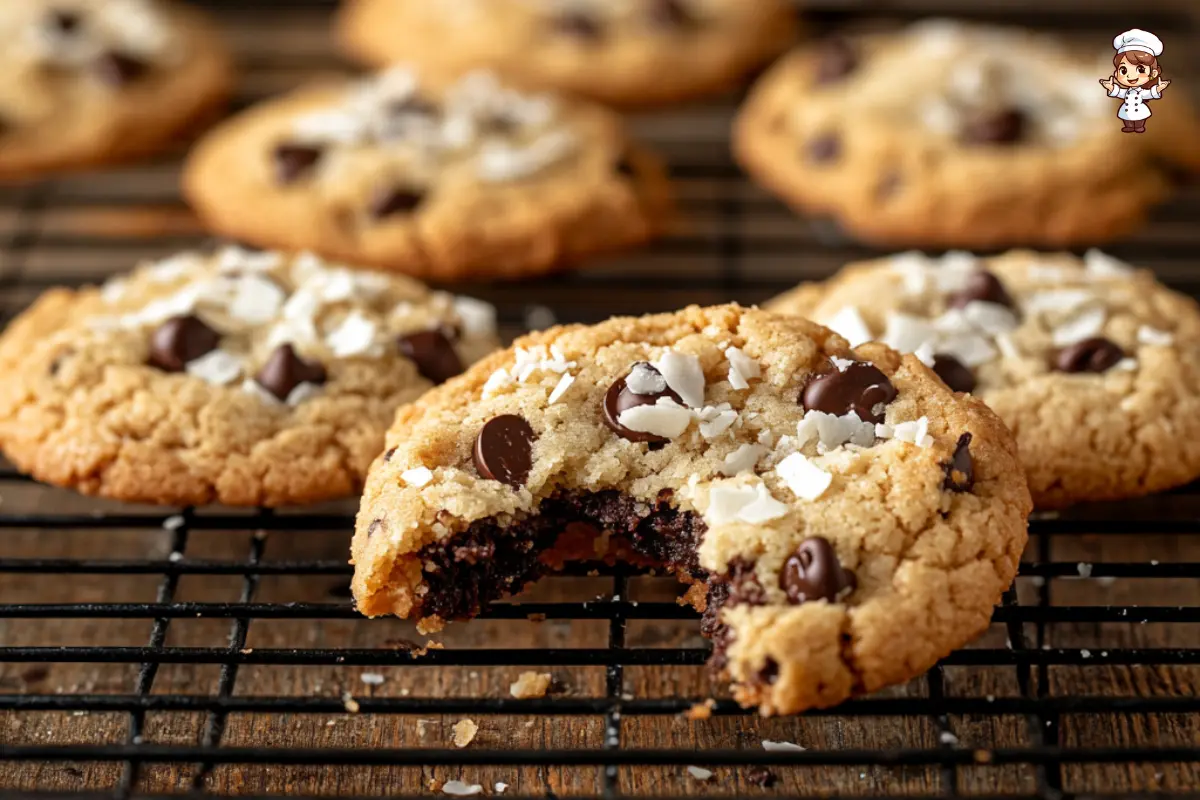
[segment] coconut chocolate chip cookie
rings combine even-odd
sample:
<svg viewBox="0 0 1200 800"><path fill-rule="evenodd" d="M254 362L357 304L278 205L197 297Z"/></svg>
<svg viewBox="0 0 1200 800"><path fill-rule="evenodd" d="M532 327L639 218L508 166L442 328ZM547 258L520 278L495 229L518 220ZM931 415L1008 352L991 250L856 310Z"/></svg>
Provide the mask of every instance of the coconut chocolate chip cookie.
<svg viewBox="0 0 1200 800"><path fill-rule="evenodd" d="M185 169L184 186L188 198L212 229L239 240L288 249L310 249L326 256L435 279L515 278L542 273L588 255L634 245L651 237L664 223L669 204L667 180L656 158L630 142L618 115L594 105L519 92L480 71L441 86L422 79L406 67L397 67L360 83L307 88L249 111L217 128L193 153Z"/></svg>
<svg viewBox="0 0 1200 800"><path fill-rule="evenodd" d="M1083 258L1018 251L989 259L953 252L935 260L913 252L848 267L824 285L809 285L767 303L769 310L806 316L830 326L855 345L874 338L900 351L914 353L954 391L973 393L990 406L1015 433L1037 508L1058 508L1082 501L1130 498L1167 489L1200 478L1200 307L1192 300L1159 285L1149 271L1138 271L1095 250Z"/></svg>
<svg viewBox="0 0 1200 800"><path fill-rule="evenodd" d="M0 179L21 178L53 171L110 163L163 150L225 101L231 80L230 61L217 33L202 14L185 6L158 0L6 0L0 7Z"/></svg>
<svg viewBox="0 0 1200 800"><path fill-rule="evenodd" d="M1169 192L1171 181L1183 171L1200 171L1200 128L1184 97L1170 96L1156 102L1153 130L1140 137L1123 136L1112 98L1098 80L1112 74L1111 53L1077 56L1058 41L1025 31L942 21L926 21L895 33L815 42L782 59L754 88L735 126L735 152L741 164L762 184L802 212L831 216L853 235L882 245L943 247L1062 246L1115 239L1141 226L1149 208Z"/></svg>
<svg viewBox="0 0 1200 800"><path fill-rule="evenodd" d="M210 255L186 253L144 266L99 288L51 290L12 323L0 340L0 449L18 468L45 482L120 500L178 505L210 503L275 506L316 502L351 495L359 489L397 407L455 375L496 346L492 307L474 300L433 292L408 279L335 267L307 254L294 256L229 247Z"/></svg>
<svg viewBox="0 0 1200 800"><path fill-rule="evenodd" d="M490 0L355 0L345 5L337 26L344 50L357 59L379 67L405 59L437 74L452 75L478 68L491 68L529 85L562 90L621 107L643 107L680 101L727 89L789 45L795 32L792 12L785 0Z"/></svg>
<svg viewBox="0 0 1200 800"><path fill-rule="evenodd" d="M620 558L672 572L691 585L686 598L704 615L703 630L714 642L713 664L728 671L740 702L774 714L827 705L915 676L986 628L994 605L1011 582L1024 544L1030 501L1011 435L981 401L949 391L921 361L873 343L852 350L843 338L806 320L731 305L554 329L528 336L399 411L384 452L371 467L353 541L354 595L363 614L413 618L424 631L469 618L572 558Z"/></svg>

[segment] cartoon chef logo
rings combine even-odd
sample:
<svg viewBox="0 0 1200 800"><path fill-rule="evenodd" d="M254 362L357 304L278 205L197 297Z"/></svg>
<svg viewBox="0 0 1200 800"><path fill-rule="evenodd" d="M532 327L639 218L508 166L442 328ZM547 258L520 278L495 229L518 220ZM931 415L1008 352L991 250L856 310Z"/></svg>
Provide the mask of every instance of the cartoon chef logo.
<svg viewBox="0 0 1200 800"><path fill-rule="evenodd" d="M1163 42L1152 33L1139 29L1131 29L1115 37L1113 45L1116 52L1113 58L1114 71L1111 77L1099 80L1111 97L1120 98L1123 102L1117 115L1123 122L1122 131L1126 133L1144 133L1147 119L1151 116L1149 101L1162 98L1162 91L1170 85L1170 81L1162 80L1158 58L1163 52Z"/></svg>

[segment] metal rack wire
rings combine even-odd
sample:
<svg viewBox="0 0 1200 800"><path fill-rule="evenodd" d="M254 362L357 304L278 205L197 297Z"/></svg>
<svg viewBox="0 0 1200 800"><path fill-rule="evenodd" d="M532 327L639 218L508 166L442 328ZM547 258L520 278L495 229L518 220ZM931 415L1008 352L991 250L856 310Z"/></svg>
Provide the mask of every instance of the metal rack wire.
<svg viewBox="0 0 1200 800"><path fill-rule="evenodd" d="M606 797L723 795L966 796L1048 798L1195 791L1200 774L1200 494L1194 486L1161 498L1033 520L1026 563L981 643L953 654L913 684L791 720L758 720L727 699L717 699L706 722L680 719L699 701L723 690L702 677L707 648L694 634L694 613L672 602L671 590L624 569L581 564L563 581L446 632L444 649L423 649L402 638L416 635L404 624L360 619L344 593L352 506L250 513L218 509L156 510L87 501L0 471L0 789L125 797L160 793L427 795L446 779L512 784L505 797L595 794ZM499 305L507 328L519 329L533 295L566 321L730 299L752 302L867 252L821 225L798 220L743 180L726 155L731 101L634 121L672 161L688 223L682 232L649 250L582 272L528 284L469 287ZM0 310L9 317L47 285L81 283L203 238L174 194L175 162L0 190ZM334 63L318 36L323 4L296 2L287 18L216 2L256 49L248 58L247 102ZM1188 291L1200 288L1188 262L1200 242L1192 223L1200 198L1194 189L1162 211L1139 237L1115 249ZM540 699L512 699L506 684L526 667L552 672L566 690ZM479 718L483 734L467 748L453 747L441 727L431 742L421 725L430 718ZM829 3L816 21L839 24L869 11L920 13L919 4ZM1076 29L1106 31L1121 21L1099 12ZM765 739L796 741L807 750L767 751ZM689 764L714 770L711 783L688 776ZM270 29L278 39L268 53L257 39ZM1183 37L1188 20L1168 15L1174 30ZM1037 21L1065 22L1042 9Z"/></svg>

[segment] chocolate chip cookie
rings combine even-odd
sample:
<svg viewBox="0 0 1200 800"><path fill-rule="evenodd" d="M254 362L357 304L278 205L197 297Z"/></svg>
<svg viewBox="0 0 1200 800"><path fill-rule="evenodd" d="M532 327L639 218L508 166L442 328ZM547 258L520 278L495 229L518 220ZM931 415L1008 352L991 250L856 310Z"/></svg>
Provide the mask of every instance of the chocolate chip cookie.
<svg viewBox="0 0 1200 800"><path fill-rule="evenodd" d="M337 28L344 50L357 59L379 67L405 59L437 74L452 75L478 68L494 69L528 85L558 89L621 107L660 105L722 91L735 85L748 73L784 49L794 37L794 18L785 0L570 0L454 0L445 3L422 0L353 0L344 6Z"/></svg>
<svg viewBox="0 0 1200 800"><path fill-rule="evenodd" d="M293 256L228 247L213 254L184 253L138 269L99 288L49 290L0 336L0 449L18 468L45 482L120 500L178 505L210 503L274 506L307 503L347 496L358 490L396 409L497 346L492 307L474 300L433 292L408 279L336 267L308 254Z"/></svg>
<svg viewBox="0 0 1200 800"><path fill-rule="evenodd" d="M1015 433L1037 508L1057 508L1083 501L1129 498L1163 490L1200 478L1200 309L1194 301L1159 285L1149 271L1138 271L1095 250L1082 258L1017 251L989 259L953 252L939 259L910 253L847 267L824 286L809 285L767 303L769 310L806 316L837 330L854 345L874 338L903 352L913 352L955 391L973 393L995 410Z"/></svg>
<svg viewBox="0 0 1200 800"><path fill-rule="evenodd" d="M185 194L211 228L238 240L287 249L309 249L330 257L440 280L534 276L590 255L644 242L662 227L670 207L666 177L657 159L628 139L619 116L595 105L518 91L479 71L442 86L420 79L408 67L397 67L359 83L311 87L253 109L219 126L191 155L184 174Z"/></svg>
<svg viewBox="0 0 1200 800"><path fill-rule="evenodd" d="M54 171L112 163L162 150L217 109L227 96L231 80L230 58L207 17L189 7L158 0L12 0L0 4L0 171L0 179L14 179Z"/></svg>
<svg viewBox="0 0 1200 800"><path fill-rule="evenodd" d="M424 631L469 618L571 559L622 559L671 572L690 585L686 599L703 614L703 630L713 641L713 665L729 671L739 701L773 714L829 705L912 677L983 630L1024 549L1030 501L1011 434L981 401L949 391L921 361L873 343L852 350L843 338L805 320L730 305L553 329L525 337L397 412L385 453L371 466L353 540L353 592L362 613L413 618Z"/></svg>
<svg viewBox="0 0 1200 800"><path fill-rule="evenodd" d="M1024 31L934 20L920 23L895 33L813 42L780 61L754 88L735 125L734 147L740 163L762 184L802 212L835 218L851 235L882 245L946 247L1061 246L1115 239L1137 228L1181 173L1200 171L1200 126L1183 96L1156 101L1155 122L1163 126L1140 137L1123 136L1112 100L1097 80L1111 73L1110 52L1076 55L1056 40Z"/></svg>

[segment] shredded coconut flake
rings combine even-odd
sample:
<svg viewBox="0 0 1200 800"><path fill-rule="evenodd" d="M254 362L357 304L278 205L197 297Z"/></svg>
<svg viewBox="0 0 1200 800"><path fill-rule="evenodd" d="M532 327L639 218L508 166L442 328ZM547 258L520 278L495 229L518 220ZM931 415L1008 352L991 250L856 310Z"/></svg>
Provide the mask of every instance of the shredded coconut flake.
<svg viewBox="0 0 1200 800"><path fill-rule="evenodd" d="M764 484L760 482L754 485L738 486L715 486L710 489L708 509L704 513L704 520L711 525L718 525L738 521L756 524L781 517L787 513L788 507L773 498Z"/></svg>
<svg viewBox="0 0 1200 800"><path fill-rule="evenodd" d="M1052 342L1057 347L1065 347L1099 335L1102 331L1107 317L1105 309L1097 307L1086 309L1071 319L1055 328L1052 333Z"/></svg>
<svg viewBox="0 0 1200 800"><path fill-rule="evenodd" d="M784 741L763 740L761 744L764 750L771 752L801 752L806 750L806 748L795 743Z"/></svg>
<svg viewBox="0 0 1200 800"><path fill-rule="evenodd" d="M704 404L705 378L698 358L694 355L680 353L673 350L667 350L653 365L663 377L670 389L680 396L684 404L692 408L701 408Z"/></svg>
<svg viewBox="0 0 1200 800"><path fill-rule="evenodd" d="M373 348L378 328L377 324L367 318L358 311L354 311L346 316L338 326L326 336L326 342L336 357L343 358L367 354Z"/></svg>
<svg viewBox="0 0 1200 800"><path fill-rule="evenodd" d="M458 316L465 334L469 336L484 337L494 335L497 328L495 307L488 303L474 298L463 296L455 296L453 303L454 309Z"/></svg>
<svg viewBox="0 0 1200 800"><path fill-rule="evenodd" d="M723 403L718 406L706 406L698 411L696 415L700 421L699 428L701 435L707 439L715 438L730 428L738 418L738 413L731 408L728 403Z"/></svg>
<svg viewBox="0 0 1200 800"><path fill-rule="evenodd" d="M671 439L681 435L687 428L694 416L692 411L676 403L669 397L659 397L655 405L636 406L623 411L618 418L619 424L631 430Z"/></svg>
<svg viewBox="0 0 1200 800"><path fill-rule="evenodd" d="M922 448L929 447L933 442L933 437L928 434L928 418L923 416L916 420L903 422L894 425L880 424L876 425L876 434L883 439L894 439L914 444Z"/></svg>
<svg viewBox="0 0 1200 800"><path fill-rule="evenodd" d="M642 363L637 363L631 370L625 381L626 386L632 394L643 395L655 395L663 393L667 386L665 379L654 369Z"/></svg>
<svg viewBox="0 0 1200 800"><path fill-rule="evenodd" d="M360 678L361 682L367 685L377 686L381 685L385 682L385 678L382 674L374 673L361 673Z"/></svg>
<svg viewBox="0 0 1200 800"><path fill-rule="evenodd" d="M1134 272L1133 268L1128 264L1097 249L1089 249L1084 256L1085 269L1090 278L1103 280L1129 278Z"/></svg>
<svg viewBox="0 0 1200 800"><path fill-rule="evenodd" d="M873 425L860 419L854 412L849 412L841 417L815 410L808 410L797 425L797 435L794 441L795 447L801 448L810 441L816 440L818 444L818 452L823 453L840 447L848 443L863 447L869 447L874 443L875 430Z"/></svg>
<svg viewBox="0 0 1200 800"><path fill-rule="evenodd" d="M428 467L420 466L421 467L412 468L402 472L401 478L407 485L419 488L428 484L433 478L433 473Z"/></svg>
<svg viewBox="0 0 1200 800"><path fill-rule="evenodd" d="M549 396L548 401L549 404L554 404L565 394L575 380L574 376L564 373Z"/></svg>
<svg viewBox="0 0 1200 800"><path fill-rule="evenodd" d="M749 380L761 378L761 367L759 363L737 347L728 347L724 352L729 364L728 381L735 390L743 390L749 388Z"/></svg>
<svg viewBox="0 0 1200 800"><path fill-rule="evenodd" d="M468 784L460 780L452 780L445 783L442 787L442 793L455 796L470 796L482 793L484 790L483 786L479 784Z"/></svg>
<svg viewBox="0 0 1200 800"><path fill-rule="evenodd" d="M720 472L727 477L731 477L741 472L754 470L759 459L770 451L768 447L761 444L742 444L736 450L725 457L720 468Z"/></svg>
<svg viewBox="0 0 1200 800"><path fill-rule="evenodd" d="M776 467L776 472L780 478L798 498L811 501L817 499L823 495L831 484L832 475L816 466L813 462L801 453L793 453L782 460Z"/></svg>
<svg viewBox="0 0 1200 800"><path fill-rule="evenodd" d="M1174 335L1170 332L1159 330L1149 326L1144 325L1138 328L1137 337L1139 344L1151 346L1171 346L1174 342Z"/></svg>
<svg viewBox="0 0 1200 800"><path fill-rule="evenodd" d="M852 306L846 306L840 310L825 323L827 327L847 340L851 347L855 347L873 339L870 330L856 307Z"/></svg>
<svg viewBox="0 0 1200 800"><path fill-rule="evenodd" d="M188 374L199 378L212 385L222 386L230 384L237 380L242 375L242 367L241 360L233 354L220 349L216 349L186 364L186 370Z"/></svg>
<svg viewBox="0 0 1200 800"><path fill-rule="evenodd" d="M699 781L707 781L711 779L714 773L710 770L703 768L689 765L686 769L689 774L695 779Z"/></svg>
<svg viewBox="0 0 1200 800"><path fill-rule="evenodd" d="M260 325L271 321L277 317L285 299L285 295L282 289L272 281L251 273L242 276L235 281L234 295L227 308L231 317L251 325Z"/></svg>

